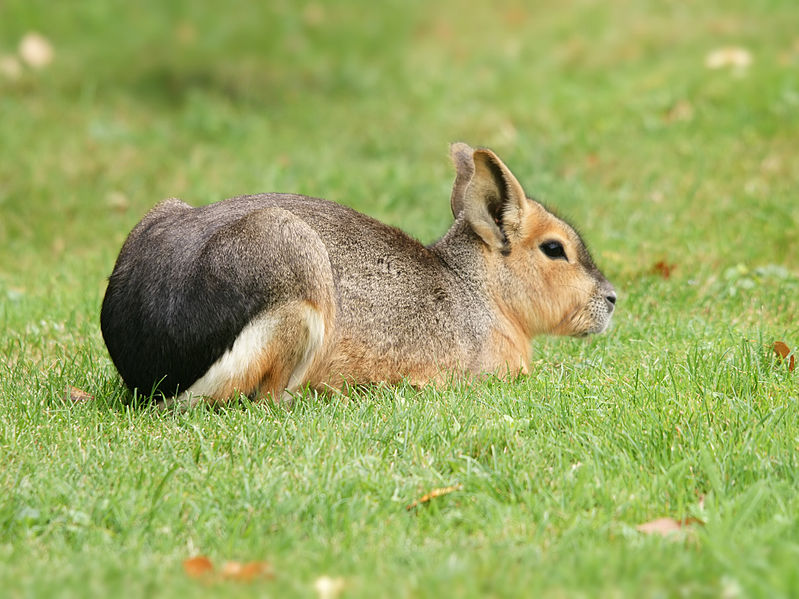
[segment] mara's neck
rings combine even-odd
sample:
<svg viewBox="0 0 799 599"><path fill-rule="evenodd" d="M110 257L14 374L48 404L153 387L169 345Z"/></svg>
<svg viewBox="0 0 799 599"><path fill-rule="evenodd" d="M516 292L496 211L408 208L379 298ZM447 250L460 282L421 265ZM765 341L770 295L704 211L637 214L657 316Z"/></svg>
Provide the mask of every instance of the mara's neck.
<svg viewBox="0 0 799 599"><path fill-rule="evenodd" d="M481 241L462 218L458 218L444 236L427 248L442 261L447 268L467 289L484 297L488 297L488 275L486 259Z"/></svg>
<svg viewBox="0 0 799 599"><path fill-rule="evenodd" d="M508 367L515 371L520 365L522 371L526 372L531 352L529 332L513 309L502 297L501 280L497 270L503 268L500 263L491 263L504 259L487 251L484 243L462 219L458 219L442 239L429 247L430 251L439 257L453 275L464 295L469 297L471 306L479 305L483 324L487 326L484 330L484 348L491 357L486 361L495 363L487 369L492 370Z"/></svg>

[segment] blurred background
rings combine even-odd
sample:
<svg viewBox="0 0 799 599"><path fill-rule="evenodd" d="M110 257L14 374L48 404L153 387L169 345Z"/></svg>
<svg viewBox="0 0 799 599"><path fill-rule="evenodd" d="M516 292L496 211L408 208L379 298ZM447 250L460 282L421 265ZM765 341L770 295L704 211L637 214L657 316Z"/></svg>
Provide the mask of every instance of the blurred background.
<svg viewBox="0 0 799 599"><path fill-rule="evenodd" d="M608 276L628 291L646 276L699 281L768 265L799 269L797 134L799 130L799 16L794 0L558 1L476 3L403 1L294 2L99 1L61 2L3 0L0 6L0 294L11 300L75 293L81 311L92 319L123 237L154 203L174 195L198 205L241 194L268 191L298 192L339 201L404 229L428 244L444 233L451 219L448 198L453 174L447 153L451 140L494 148L529 192L578 224Z"/></svg>
<svg viewBox="0 0 799 599"><path fill-rule="evenodd" d="M191 580L181 575L180 561L206 551L216 561L273 558L278 579L261 593L308 596L318 575L347 576L346 596L500 596L547 585L546 597L570 596L797 596L797 373L773 361L775 340L794 350L799 344L799 8L798 0L593 0L401 1L0 0L0 490L0 596L43 596L184 596L187 592L249 598L258 587ZM195 205L258 191L298 192L342 202L432 243L451 225L449 143L458 140L495 149L529 193L575 223L620 295L612 329L588 340L536 339L530 377L511 383L439 390L381 389L365 402L297 402L295 410L194 411L178 419L123 407L132 400L110 362L99 331L100 304L115 258L128 232L156 202L175 195ZM662 516L698 516L707 526L662 544L641 538L634 525ZM410 513L404 507L430 490L459 481L465 489Z"/></svg>

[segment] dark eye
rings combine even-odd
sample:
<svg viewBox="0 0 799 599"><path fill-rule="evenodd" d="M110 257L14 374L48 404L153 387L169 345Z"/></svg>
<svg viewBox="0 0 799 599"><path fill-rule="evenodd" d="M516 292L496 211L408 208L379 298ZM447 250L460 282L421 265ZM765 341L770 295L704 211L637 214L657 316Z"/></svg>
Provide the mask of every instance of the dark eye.
<svg viewBox="0 0 799 599"><path fill-rule="evenodd" d="M557 241L547 241L538 246L544 254L551 259L562 259L568 261L563 245Z"/></svg>

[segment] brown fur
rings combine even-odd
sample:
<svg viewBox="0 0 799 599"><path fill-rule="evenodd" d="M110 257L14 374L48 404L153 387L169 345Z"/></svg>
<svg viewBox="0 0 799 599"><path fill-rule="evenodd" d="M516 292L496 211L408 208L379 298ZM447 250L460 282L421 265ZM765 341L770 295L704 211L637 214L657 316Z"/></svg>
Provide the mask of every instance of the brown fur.
<svg viewBox="0 0 799 599"><path fill-rule="evenodd" d="M529 371L531 337L542 334L585 335L606 329L615 303L615 291L594 264L578 234L568 224L525 195L519 182L492 151L454 143L450 152L457 171L450 200L455 223L440 241L427 248L401 232L342 206L302 196L282 195L246 196L195 210L176 200L157 206L134 230L122 250L112 280L124 291L125 278L138 267L149 279L164 276L180 277L182 272L204 272L214 280L226 280L233 297L247 298L248 316L238 330L245 331L247 322L265 323L251 331L239 347L228 341L228 352L215 360L234 364L217 376L183 389L182 401L194 402L191 389L220 402L238 391L277 398L306 385L319 389L336 389L345 384L409 381L418 385L447 382L452 376L515 375ZM158 230L167 235L169 247L159 251L178 264L172 273L162 273L141 256L161 244ZM184 255L167 234L183 235L192 248ZM174 283L180 294L184 288L203 289L203 278ZM564 256L548 255L542 244L560 242ZM235 373L236 358L247 366ZM236 306L219 305L218 311L231 310Z"/></svg>

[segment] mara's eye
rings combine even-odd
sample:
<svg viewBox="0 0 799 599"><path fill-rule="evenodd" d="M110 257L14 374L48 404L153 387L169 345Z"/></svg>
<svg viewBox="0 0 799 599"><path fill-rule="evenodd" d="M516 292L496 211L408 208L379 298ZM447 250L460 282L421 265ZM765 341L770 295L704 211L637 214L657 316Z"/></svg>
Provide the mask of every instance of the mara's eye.
<svg viewBox="0 0 799 599"><path fill-rule="evenodd" d="M538 246L547 257L554 260L561 259L568 261L563 245L558 241L547 241Z"/></svg>

